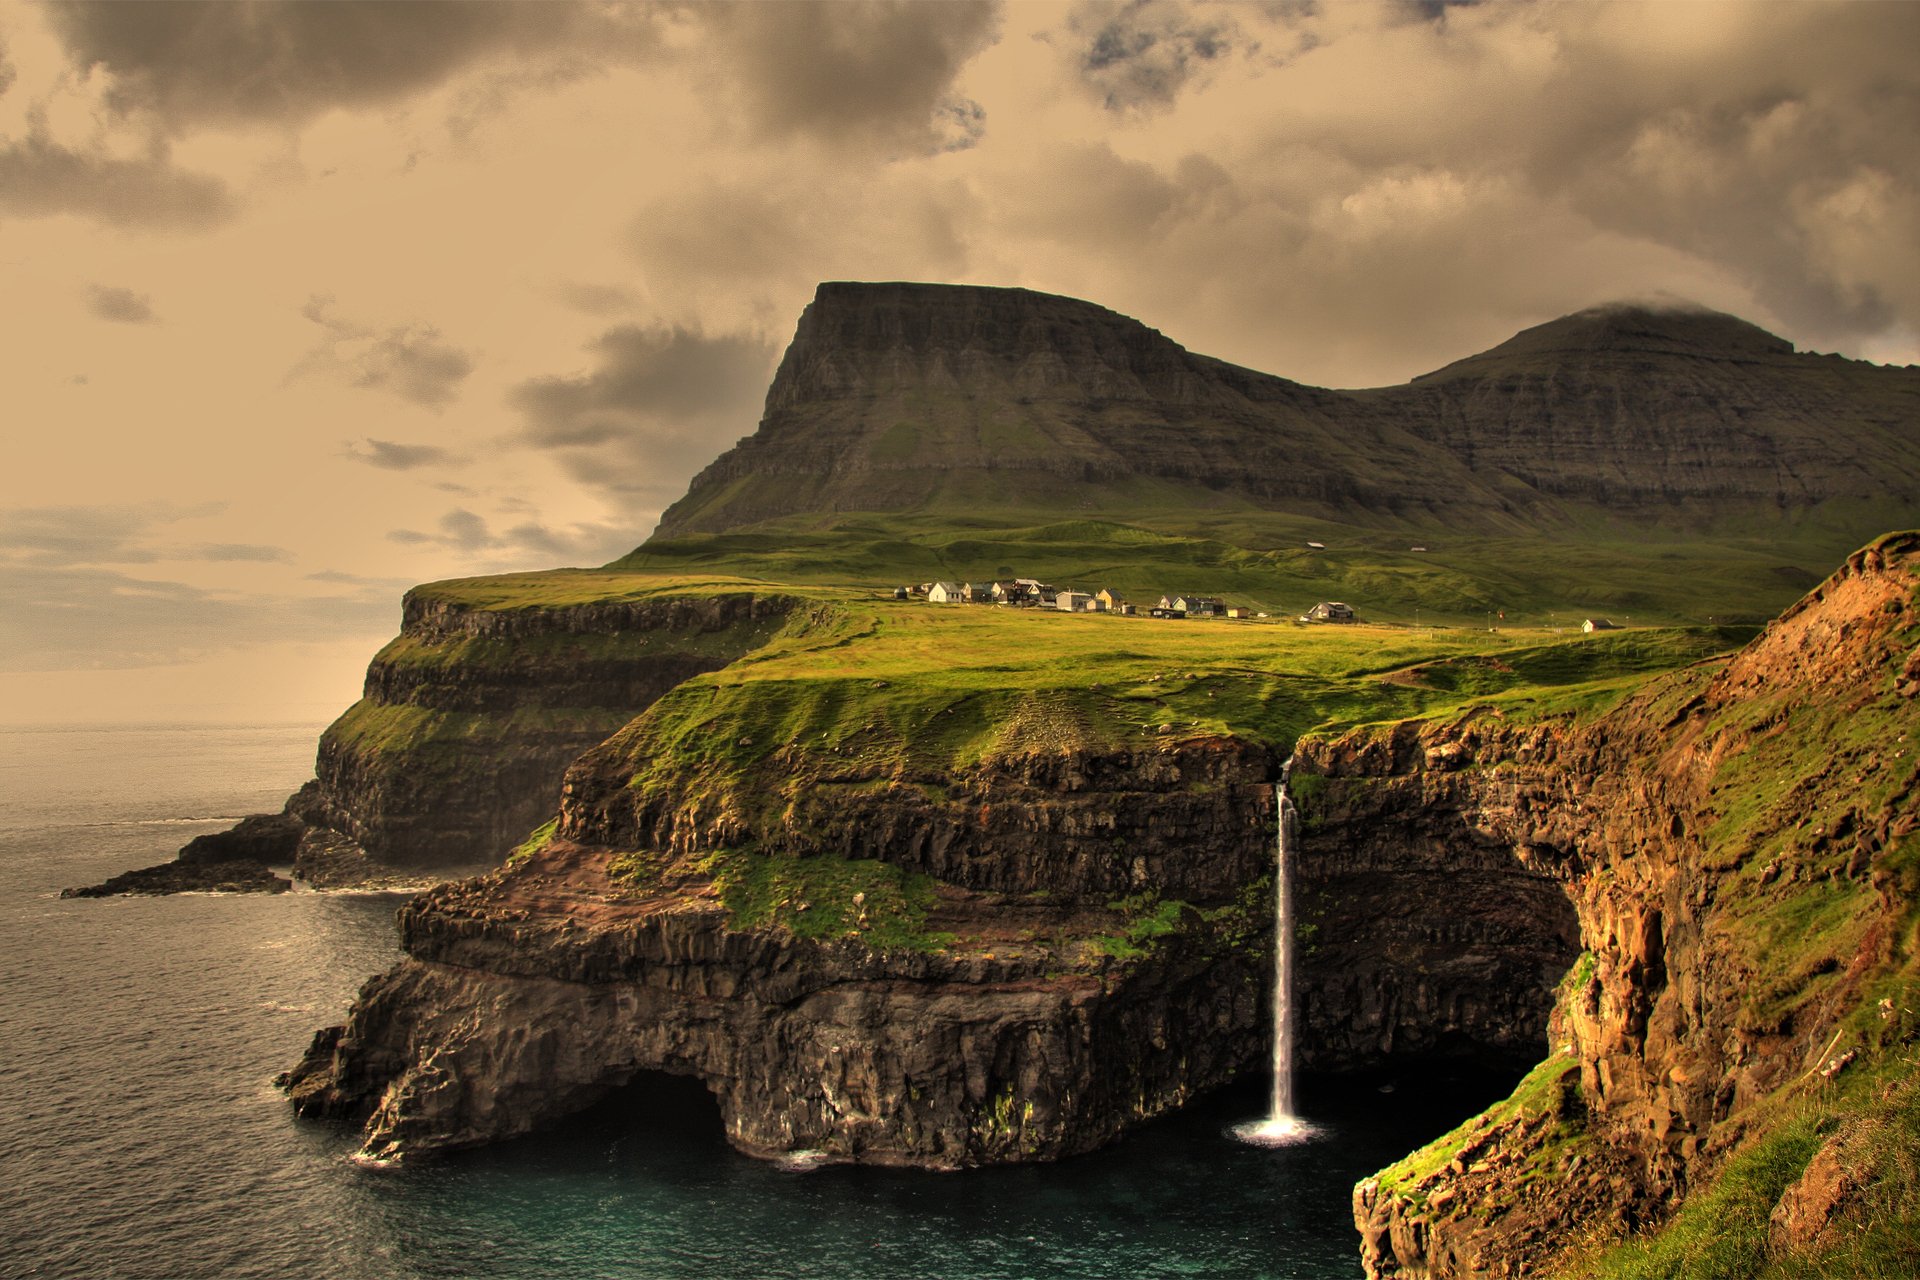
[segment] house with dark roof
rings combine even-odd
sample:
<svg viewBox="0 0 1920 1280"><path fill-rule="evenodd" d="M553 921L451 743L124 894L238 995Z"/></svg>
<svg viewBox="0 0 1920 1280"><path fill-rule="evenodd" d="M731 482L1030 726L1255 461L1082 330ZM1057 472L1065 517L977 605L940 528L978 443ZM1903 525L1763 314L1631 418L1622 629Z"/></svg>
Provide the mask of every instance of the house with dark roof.
<svg viewBox="0 0 1920 1280"><path fill-rule="evenodd" d="M1357 620L1355 612L1351 606L1343 602L1318 602L1305 616L1306 620L1314 622L1351 623Z"/></svg>

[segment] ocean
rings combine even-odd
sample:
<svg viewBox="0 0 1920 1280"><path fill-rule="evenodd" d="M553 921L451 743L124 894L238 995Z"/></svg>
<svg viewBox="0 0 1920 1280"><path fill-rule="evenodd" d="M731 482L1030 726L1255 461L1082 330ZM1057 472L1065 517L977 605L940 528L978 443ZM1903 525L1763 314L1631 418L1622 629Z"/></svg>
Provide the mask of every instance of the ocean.
<svg viewBox="0 0 1920 1280"><path fill-rule="evenodd" d="M211 895L61 901L58 890L166 859L187 839L280 804L310 774L319 725L0 729L0 1276L192 1280L199 1277L352 1280L734 1277L1204 1277L1342 1279L1360 1274L1347 1200L1355 1180L1450 1127L1504 1089L1497 1083L1301 1081L1300 1111L1323 1127L1320 1141L1278 1150L1238 1144L1226 1130L1265 1111L1267 1081L1250 1080L1095 1154L1050 1165L945 1174L847 1167L792 1174L737 1154L723 1141L717 1110L698 1083L658 1079L625 1092L557 1131L416 1167L376 1170L351 1163L352 1136L295 1118L271 1079L298 1059L315 1028L339 1020L360 983L397 960L394 894Z"/></svg>

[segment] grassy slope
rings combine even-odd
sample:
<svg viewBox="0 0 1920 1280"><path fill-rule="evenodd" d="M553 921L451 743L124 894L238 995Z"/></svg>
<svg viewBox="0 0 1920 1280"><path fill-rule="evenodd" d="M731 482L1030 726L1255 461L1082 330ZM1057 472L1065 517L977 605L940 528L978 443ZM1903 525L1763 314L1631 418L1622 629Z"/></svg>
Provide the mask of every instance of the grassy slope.
<svg viewBox="0 0 1920 1280"><path fill-rule="evenodd" d="M782 521L747 531L648 543L614 564L619 569L693 573L722 569L777 582L839 585L1031 576L1088 591L1110 586L1140 600L1191 590L1221 595L1279 615L1296 616L1321 599L1345 599L1371 619L1485 624L1490 612L1533 625L1565 624L1594 613L1661 625L1765 620L1818 580L1858 540L1810 521L1794 527L1756 526L1751 535L1700 539L1615 527L1572 528L1548 537L1504 538L1414 527L1386 532L1235 508L1142 508L1125 523L1093 519L1021 525L998 504L982 504L967 512L895 515L853 514Z"/></svg>
<svg viewBox="0 0 1920 1280"><path fill-rule="evenodd" d="M1475 701L1608 700L1652 671L1669 669L1732 646L1738 635L1715 629L1638 630L1585 636L1572 632L1305 626L1274 620L1165 620L890 601L822 591L823 607L741 662L683 684L626 731L639 777L723 782L757 770L769 751L785 743L842 757L849 777L962 769L986 759L1040 749L1110 750L1183 735L1241 735L1284 750L1304 732L1429 713Z"/></svg>

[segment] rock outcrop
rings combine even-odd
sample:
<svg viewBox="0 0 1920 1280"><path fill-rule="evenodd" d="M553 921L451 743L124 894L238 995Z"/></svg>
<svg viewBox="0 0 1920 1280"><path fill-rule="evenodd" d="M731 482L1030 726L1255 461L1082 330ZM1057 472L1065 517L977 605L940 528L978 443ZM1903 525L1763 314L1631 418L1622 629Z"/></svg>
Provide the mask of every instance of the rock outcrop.
<svg viewBox="0 0 1920 1280"><path fill-rule="evenodd" d="M1518 873L1558 883L1577 914L1582 955L1554 1008L1549 1059L1533 1077L1533 1094L1355 1190L1355 1215L1370 1276L1430 1277L1545 1273L1573 1242L1658 1223L1733 1150L1771 1098L1842 1071L1878 1043L1859 1027L1867 994L1909 960L1898 933L1920 893L1913 855L1920 776L1920 712L1909 675L1920 636L1920 535L1903 533L1872 544L1736 656L1657 680L1604 715L1520 719L1489 713L1308 745L1295 768L1317 779L1317 798L1302 809L1320 822L1322 840L1504 858ZM1810 1168L1809 1183L1780 1204L1775 1231L1787 1240L1816 1235L1840 1192Z"/></svg>
<svg viewBox="0 0 1920 1280"><path fill-rule="evenodd" d="M293 882L273 871L273 866L285 866L293 860L305 825L288 813L249 815L228 831L197 836L181 848L173 861L117 875L100 884L62 890L62 898L101 897L123 894L160 895L184 892L286 892Z"/></svg>

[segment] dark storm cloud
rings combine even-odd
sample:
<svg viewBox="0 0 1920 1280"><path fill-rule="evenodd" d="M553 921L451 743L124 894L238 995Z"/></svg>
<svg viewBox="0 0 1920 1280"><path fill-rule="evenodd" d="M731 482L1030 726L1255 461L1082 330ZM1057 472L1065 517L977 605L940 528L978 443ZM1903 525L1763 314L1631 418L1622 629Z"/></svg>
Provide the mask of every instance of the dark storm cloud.
<svg viewBox="0 0 1920 1280"><path fill-rule="evenodd" d="M461 461L448 450L437 446L406 444L367 437L361 442L348 442L343 450L344 456L381 469L403 471Z"/></svg>
<svg viewBox="0 0 1920 1280"><path fill-rule="evenodd" d="M1167 55L1162 35L1226 13L1234 56L1166 62L1188 74L1124 81L1116 102L1164 103L1170 85L1199 128L1186 160L1123 158L1100 143L1062 141L1039 154L1021 187L988 208L999 225L1059 247L1066 284L1098 286L1103 302L1155 315L1204 350L1292 375L1346 382L1404 377L1505 338L1519 328L1620 295L1664 288L1747 313L1821 348L1908 350L1920 321L1920 63L1920 5L1677 4L1450 6L1437 15L1409 5L1132 6L1107 12L1120 26L1063 23L1048 40L1101 75L1126 75ZM1158 11L1174 24L1141 35L1140 24Z"/></svg>
<svg viewBox="0 0 1920 1280"><path fill-rule="evenodd" d="M434 532L395 528L386 535L388 540L403 545L436 546L487 562L493 567L569 561L573 563L600 564L626 553L639 539L639 533L630 525L618 523L579 523L559 529L530 518L497 531L485 517L465 508L453 508L441 515Z"/></svg>
<svg viewBox="0 0 1920 1280"><path fill-rule="evenodd" d="M795 0L789 3L698 6L692 10L706 25L719 51L718 68L742 97L755 131L768 138L807 134L833 141L871 141L923 150L962 149L977 140L985 124L978 106L953 95L952 84L963 66L997 37L998 5L972 0L927 4L871 0Z"/></svg>
<svg viewBox="0 0 1920 1280"><path fill-rule="evenodd" d="M622 326L609 331L591 344L595 367L581 376L538 378L516 387L509 400L526 417L519 442L553 453L577 479L640 502L661 502L677 496L693 473L734 440L752 431L777 352L763 340L742 336L711 337L684 329Z"/></svg>
<svg viewBox="0 0 1920 1280"><path fill-rule="evenodd" d="M1201 16L1190 7L1165 0L1135 0L1122 4L1090 0L1075 7L1067 22L1082 79L1101 98L1108 110L1123 111L1169 105L1210 63L1231 53L1238 31L1230 16L1215 13Z"/></svg>
<svg viewBox="0 0 1920 1280"><path fill-rule="evenodd" d="M151 298L125 287L94 284L88 288L88 307L97 318L113 322L132 324L149 324L158 322L158 317L152 308Z"/></svg>
<svg viewBox="0 0 1920 1280"><path fill-rule="evenodd" d="M226 185L216 177L172 168L163 147L155 147L145 157L129 159L95 151L76 150L57 143L37 129L21 140L0 143L0 214L22 217L38 217L69 213L112 226L139 230L203 231L225 223L239 208Z"/></svg>
<svg viewBox="0 0 1920 1280"><path fill-rule="evenodd" d="M81 0L47 6L48 19L76 67L102 67L114 77L109 101L123 112L151 112L171 129L268 121L300 123L334 107L356 108L385 105L433 87L487 59L523 60L578 51L603 59L638 53L654 46L653 13L645 7L440 0L157 0L134 4L111 0Z"/></svg>
<svg viewBox="0 0 1920 1280"><path fill-rule="evenodd" d="M442 341L438 329L427 325L402 325L381 329L337 316L333 311L334 299L328 295L316 295L300 310L303 316L323 329L326 335L287 376L289 380L313 374L331 377L362 389L383 391L430 409L440 409L456 397L460 383L475 367L467 352Z"/></svg>

